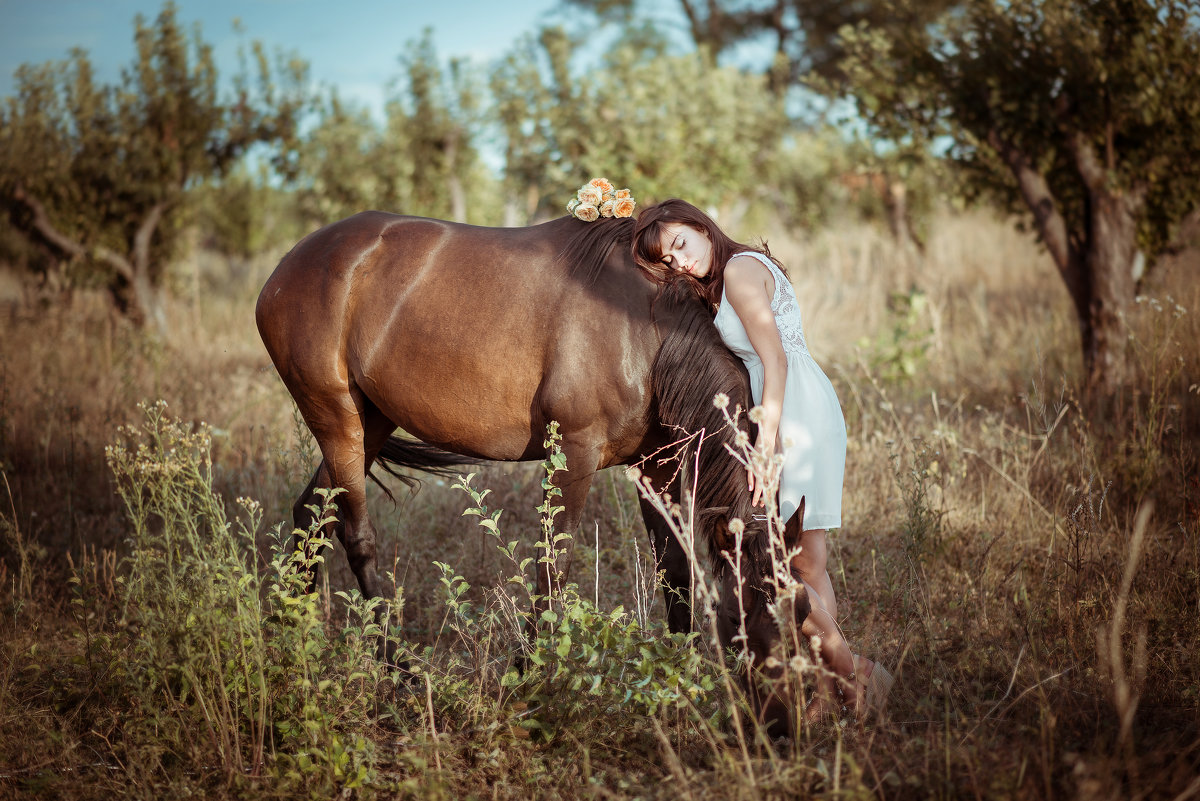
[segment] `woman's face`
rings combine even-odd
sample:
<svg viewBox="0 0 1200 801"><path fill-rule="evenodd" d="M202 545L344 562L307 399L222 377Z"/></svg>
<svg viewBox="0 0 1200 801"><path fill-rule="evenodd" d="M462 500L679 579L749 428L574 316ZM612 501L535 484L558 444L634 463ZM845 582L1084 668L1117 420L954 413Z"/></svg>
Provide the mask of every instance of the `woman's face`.
<svg viewBox="0 0 1200 801"><path fill-rule="evenodd" d="M713 252L711 241L705 233L689 225L681 223L669 223L664 225L661 243L662 261L670 271L687 273L698 279L702 279L708 275L712 268Z"/></svg>

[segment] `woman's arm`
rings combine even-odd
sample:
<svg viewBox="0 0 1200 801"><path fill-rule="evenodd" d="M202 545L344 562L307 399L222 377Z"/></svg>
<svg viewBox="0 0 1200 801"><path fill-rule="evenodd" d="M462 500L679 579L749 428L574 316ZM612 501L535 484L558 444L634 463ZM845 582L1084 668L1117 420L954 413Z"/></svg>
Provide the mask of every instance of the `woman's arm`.
<svg viewBox="0 0 1200 801"><path fill-rule="evenodd" d="M738 256L731 260L724 271L725 295L738 315L749 338L764 367L764 382L761 401L763 414L755 447L769 457L775 452L783 403L787 370L786 355L771 307L776 282L770 271L760 262L751 256ZM753 504L759 505L764 487L756 480L751 469L749 473L749 489L754 493Z"/></svg>

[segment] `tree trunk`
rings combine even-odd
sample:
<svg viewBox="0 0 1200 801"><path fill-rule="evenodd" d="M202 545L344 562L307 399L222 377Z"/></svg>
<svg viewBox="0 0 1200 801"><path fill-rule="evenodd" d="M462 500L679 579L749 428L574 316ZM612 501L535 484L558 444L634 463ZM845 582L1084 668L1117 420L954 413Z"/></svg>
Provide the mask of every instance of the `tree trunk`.
<svg viewBox="0 0 1200 801"><path fill-rule="evenodd" d="M1137 289L1133 271L1137 248L1137 224L1132 201L1125 195L1103 191L1091 193L1090 228L1085 259L1086 296L1074 298L1080 326L1087 394L1111 398L1129 378L1127 356L1128 334L1127 315Z"/></svg>
<svg viewBox="0 0 1200 801"><path fill-rule="evenodd" d="M1128 336L1127 313L1137 288L1133 270L1137 247L1137 215L1142 203L1142 190L1124 190L1112 188L1107 170L1100 162L1094 148L1081 134L1068 135L1067 142L1090 200L1086 231L1070 231L1044 176L1034 168L1031 158L993 130L988 136L988 142L1010 167L1043 241L1049 251L1072 298L1080 333L1085 393L1093 402L1112 398L1128 378L1127 340Z"/></svg>
<svg viewBox="0 0 1200 801"><path fill-rule="evenodd" d="M1081 291L1072 291L1080 321L1086 394L1095 400L1110 398L1123 386L1128 377L1127 349L1128 341L1127 312L1136 292L1136 281L1133 274L1134 262L1137 251L1137 214L1142 204L1143 190L1114 187L1111 177L1111 156L1108 165L1102 163L1094 145L1079 132L1068 136L1067 143L1079 174L1088 192L1089 205L1086 235L1080 239L1084 252Z"/></svg>
<svg viewBox="0 0 1200 801"><path fill-rule="evenodd" d="M136 272L132 281L116 275L109 285L109 294L118 312L136 327L142 329L149 329L160 335L165 335L167 331L165 311L161 291L155 287L144 273Z"/></svg>
<svg viewBox="0 0 1200 801"><path fill-rule="evenodd" d="M466 195L461 178L458 173L459 132L455 129L446 136L444 141L448 188L451 208L451 220L458 222L466 222L467 212Z"/></svg>

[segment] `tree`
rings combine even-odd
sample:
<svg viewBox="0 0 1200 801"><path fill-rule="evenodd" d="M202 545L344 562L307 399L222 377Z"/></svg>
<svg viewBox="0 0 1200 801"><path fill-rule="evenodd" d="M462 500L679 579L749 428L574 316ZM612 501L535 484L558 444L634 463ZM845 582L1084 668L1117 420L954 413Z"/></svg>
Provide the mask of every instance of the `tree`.
<svg viewBox="0 0 1200 801"><path fill-rule="evenodd" d="M445 72L440 66L432 41L432 31L426 30L421 40L407 48L401 62L405 70L404 91L388 106L389 132L399 134L407 141L409 156L414 167L410 191L414 206L426 213L435 213L453 220L466 221L468 213L467 181L478 162L478 155L473 143L473 134L482 120L482 90L465 60L451 59Z"/></svg>
<svg viewBox="0 0 1200 801"><path fill-rule="evenodd" d="M367 109L344 103L335 91L318 101L314 122L297 147L295 166L288 176L296 190L302 213L309 223L324 224L365 209L378 209L464 221L468 219L485 224L499 221L486 202L493 188L474 142L482 122L482 87L467 61L452 60L443 68L433 47L431 34L427 30L421 39L407 44L400 62L402 70L391 85L382 128Z"/></svg>
<svg viewBox="0 0 1200 801"><path fill-rule="evenodd" d="M844 26L865 24L875 29L900 29L924 25L958 0L926 0L901 7L887 0L702 0L676 0L690 37L698 49L716 64L724 53L745 42L757 40L771 48L772 58L762 65L773 91L781 95L789 86L806 82L811 75L827 79L840 74L840 64L844 54L838 33ZM650 8L661 12L661 4L635 0L567 0L569 5L591 11L604 21L629 26Z"/></svg>
<svg viewBox="0 0 1200 801"><path fill-rule="evenodd" d="M304 104L304 64L294 61L283 70L288 83L282 94L272 82L265 55L255 46L260 82L252 94L243 75L235 81L236 99L227 102L219 98L211 49L196 32L187 37L177 21L175 7L168 2L152 26L139 15L135 21L136 61L124 71L120 86L96 86L86 53L74 49L68 61L20 68L17 75L18 93L0 108L0 202L13 227L44 249L49 265L66 264L74 280L106 287L117 309L138 325L165 326L159 294L169 260L179 243L188 207L188 190L237 162L252 143L293 138L298 114Z"/></svg>
<svg viewBox="0 0 1200 801"><path fill-rule="evenodd" d="M1072 299L1080 332L1086 389L1096 400L1110 396L1128 379L1126 317L1140 281L1135 269L1140 250L1150 262L1173 242L1179 223L1200 201L1200 161L1195 158L1200 135L1200 41L1196 0L972 0L933 26L883 33L864 26L842 30L848 54L844 90L854 98L861 115L882 135L895 141L952 141L949 156L963 168L972 190L999 198L1005 207L1029 220L1049 252Z"/></svg>
<svg viewBox="0 0 1200 801"><path fill-rule="evenodd" d="M585 82L573 80L571 73L572 42L562 28L548 27L540 31L537 37L523 36L493 71L490 86L494 104L493 112L504 136L505 220L506 225L520 225L545 216L556 215L562 210L552 201L556 197L567 197L586 179L578 176L582 168L578 163L585 143L582 109L591 102Z"/></svg>
<svg viewBox="0 0 1200 801"><path fill-rule="evenodd" d="M391 152L385 158L382 133L366 109L349 106L334 92L318 102L312 127L302 138L296 150L296 165L290 176L300 214L308 226L325 224L366 209L396 209L401 202L395 193L408 171L408 160ZM403 143L390 142L389 150L403 150Z"/></svg>
<svg viewBox="0 0 1200 801"><path fill-rule="evenodd" d="M527 217L562 214L565 202L587 178L601 174L633 189L640 203L677 195L723 212L723 222L733 224L746 199L757 195L764 184L786 120L779 99L768 91L763 77L730 67L716 67L700 54L669 55L642 29L620 39L578 78L572 76L582 67L572 61L579 48L561 28L543 29L538 40L523 41L493 75L492 85L498 117L506 137L506 178L511 198L525 198ZM515 208L511 220L521 219Z"/></svg>

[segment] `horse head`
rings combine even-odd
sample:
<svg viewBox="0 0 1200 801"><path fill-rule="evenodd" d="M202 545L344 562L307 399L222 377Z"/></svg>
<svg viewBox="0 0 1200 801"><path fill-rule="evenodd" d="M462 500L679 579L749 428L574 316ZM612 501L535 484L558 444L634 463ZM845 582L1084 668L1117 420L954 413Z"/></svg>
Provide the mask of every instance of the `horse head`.
<svg viewBox="0 0 1200 801"><path fill-rule="evenodd" d="M788 734L794 706L787 682L782 682L788 653L795 653L801 641L800 627L810 610L807 590L790 564L790 552L798 543L785 541L781 526L769 527L763 507L753 507L744 465L736 458L753 439L752 423L736 410L751 406L750 381L743 362L724 346L707 310L688 288L668 286L656 302L656 319L662 332L662 345L654 365L652 381L659 423L680 434L692 445L676 456L695 473L691 479L697 536L706 542L720 594L716 624L722 646L741 653L748 695L760 720L767 724L770 734Z"/></svg>

